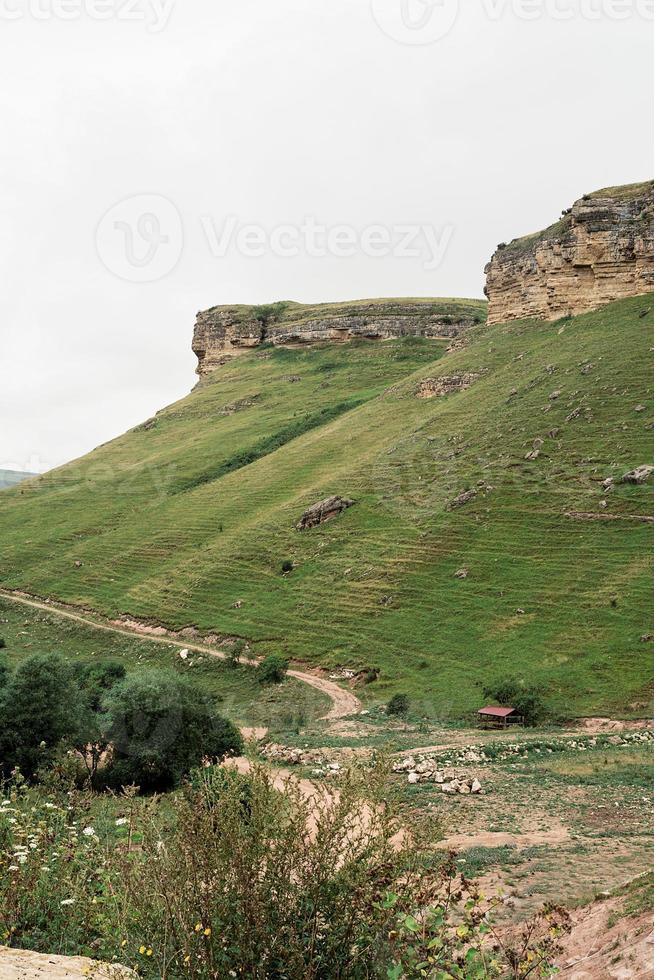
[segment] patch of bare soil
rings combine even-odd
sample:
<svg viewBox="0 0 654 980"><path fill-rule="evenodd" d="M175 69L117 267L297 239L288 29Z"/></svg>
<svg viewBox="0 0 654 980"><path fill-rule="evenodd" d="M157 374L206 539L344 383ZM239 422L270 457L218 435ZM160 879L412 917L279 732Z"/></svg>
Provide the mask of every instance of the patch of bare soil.
<svg viewBox="0 0 654 980"><path fill-rule="evenodd" d="M570 838L569 830L562 825L558 825L549 830L537 830L525 833L481 832L470 835L457 835L446 838L438 846L457 851L483 847L487 848L506 847L511 847L519 849L549 845L556 846L567 842Z"/></svg>
<svg viewBox="0 0 654 980"><path fill-rule="evenodd" d="M588 718L580 720L579 724L579 728L586 732L593 734L597 734L609 732L616 732L637 730L654 729L654 719L629 721L624 721L597 717L599 718Z"/></svg>
<svg viewBox="0 0 654 980"><path fill-rule="evenodd" d="M654 916L651 912L632 917L618 918L615 913L619 910L619 900L613 899L598 903L574 913L572 933L563 941L563 952L557 964L560 970L560 975L568 980L633 980L654 980Z"/></svg>

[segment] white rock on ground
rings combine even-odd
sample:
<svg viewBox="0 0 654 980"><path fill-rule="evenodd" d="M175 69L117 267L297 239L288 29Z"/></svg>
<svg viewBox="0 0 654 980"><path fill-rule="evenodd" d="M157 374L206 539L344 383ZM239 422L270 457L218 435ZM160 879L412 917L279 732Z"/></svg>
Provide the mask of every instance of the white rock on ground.
<svg viewBox="0 0 654 980"><path fill-rule="evenodd" d="M137 974L121 966L99 963L80 957L73 958L35 953L28 951L0 947L0 980L66 980L129 980L136 980Z"/></svg>

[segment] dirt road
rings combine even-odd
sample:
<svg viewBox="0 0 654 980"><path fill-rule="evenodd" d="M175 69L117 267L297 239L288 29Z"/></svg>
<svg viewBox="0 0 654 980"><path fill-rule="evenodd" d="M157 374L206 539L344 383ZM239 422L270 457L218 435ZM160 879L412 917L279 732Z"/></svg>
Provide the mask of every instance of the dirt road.
<svg viewBox="0 0 654 980"><path fill-rule="evenodd" d="M90 627L128 637L202 653L220 660L227 660L226 654L207 645L180 640L176 635L162 628L157 628L155 636L151 627L133 622L129 625L116 623L96 618L90 614L79 613L70 608L35 598L25 594L0 589L0 597L8 601L46 612L52 615L78 622ZM289 675L326 695L332 701L332 706L327 714L318 720L335 721L359 712L362 704L355 695L332 681L319 675L291 668ZM241 660L245 665L256 666L258 661Z"/></svg>

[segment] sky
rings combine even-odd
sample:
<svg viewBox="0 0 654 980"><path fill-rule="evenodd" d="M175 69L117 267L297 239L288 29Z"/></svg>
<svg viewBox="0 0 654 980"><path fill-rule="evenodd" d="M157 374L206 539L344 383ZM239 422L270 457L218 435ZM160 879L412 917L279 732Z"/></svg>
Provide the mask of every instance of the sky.
<svg viewBox="0 0 654 980"><path fill-rule="evenodd" d="M654 0L0 0L0 467L39 472L76 458L188 393L196 381L191 343L196 311L221 303L262 303L281 299L316 302L383 296L483 296L483 268L498 243L546 226L586 191L654 177L651 113L651 52L654 39Z"/></svg>

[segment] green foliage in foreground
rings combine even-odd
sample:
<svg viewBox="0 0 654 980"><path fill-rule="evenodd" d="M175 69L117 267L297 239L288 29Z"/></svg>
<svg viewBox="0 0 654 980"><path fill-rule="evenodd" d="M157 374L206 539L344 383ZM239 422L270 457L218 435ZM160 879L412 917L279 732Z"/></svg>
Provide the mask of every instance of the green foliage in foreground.
<svg viewBox="0 0 654 980"><path fill-rule="evenodd" d="M75 667L58 654L34 654L20 663L0 692L0 770L7 776L16 768L28 778L43 777L63 750L75 749L80 771L84 762L93 787L100 781L117 789L127 785L139 787L143 792L162 791L174 788L205 759L221 761L228 755L239 755L244 743L237 728L217 713L213 698L190 680L169 670L142 671L127 677L121 663L100 662Z"/></svg>
<svg viewBox="0 0 654 980"><path fill-rule="evenodd" d="M106 700L104 707L108 717L105 740L112 748L112 759L107 781L117 789L127 785L137 785L145 792L169 790L179 785L182 779L204 758L222 760L229 755L241 755L244 741L233 724L217 715L213 701L188 679L180 677L169 671L150 671L134 675L116 686Z"/></svg>
<svg viewBox="0 0 654 980"><path fill-rule="evenodd" d="M34 776L39 768L50 763L62 740L73 735L77 729L81 698L71 666L55 654L30 656L20 664L13 675L5 684L0 696L0 769L7 774L17 766L30 776Z"/></svg>
<svg viewBox="0 0 654 980"><path fill-rule="evenodd" d="M35 796L17 778L0 801L0 940L13 946L66 954L81 953L134 966L143 977L194 978L237 977L246 980L304 980L311 976L323 980L418 980L548 976L566 918L560 911L548 910L514 936L494 932L488 905L475 890L457 877L455 862L434 851L435 837L417 822L399 850L393 841L402 819L382 772L353 775L340 786L339 799L307 799L292 780L281 794L265 771L256 768L248 778L222 779L218 788L213 774L199 774L183 793L166 801L141 801L129 796L116 800L116 817L109 831L99 827L92 798L55 790Z"/></svg>
<svg viewBox="0 0 654 980"><path fill-rule="evenodd" d="M154 427L129 433L80 461L3 495L0 502L1 584L85 605L112 616L123 613L248 639L259 656L274 653L326 667L381 668L379 681L360 690L364 699L385 703L398 691L410 695L414 712L434 718L460 718L483 703L483 688L507 678L541 691L554 718L585 714L649 715L652 705L652 648L640 638L654 632L652 526L638 518L654 516L654 480L638 488L619 482L626 470L654 461L653 328L648 298L635 298L558 324L529 321L471 328L469 346L443 357L444 344L410 340L253 351L222 367L187 398L159 414ZM206 482L217 466L259 446L303 417L352 400L363 403L231 473ZM342 516L308 533L294 528L305 508L333 493L357 500ZM421 379L464 375L477 378L471 386L446 397L416 398ZM458 494L478 491L464 506L450 507ZM293 574L280 575L281 561L293 562ZM617 480L612 491L602 486L609 476ZM181 481L195 489L176 493Z"/></svg>

